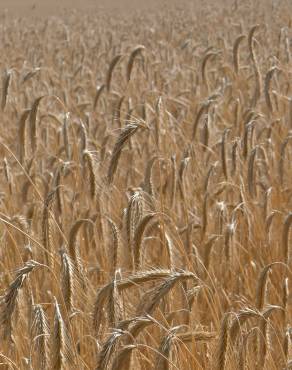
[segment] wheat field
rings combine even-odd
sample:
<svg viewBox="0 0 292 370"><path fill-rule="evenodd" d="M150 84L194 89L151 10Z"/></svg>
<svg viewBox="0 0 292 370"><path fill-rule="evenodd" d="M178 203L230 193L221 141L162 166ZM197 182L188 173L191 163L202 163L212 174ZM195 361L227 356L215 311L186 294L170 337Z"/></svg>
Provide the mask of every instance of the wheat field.
<svg viewBox="0 0 292 370"><path fill-rule="evenodd" d="M56 14L38 15L31 6L25 14L1 12L0 62L2 77L0 143L0 369L6 369L185 370L202 369L229 370L292 369L292 300L291 296L292 214L292 1L202 1L196 0L140 7L91 7L89 11L66 9Z"/></svg>

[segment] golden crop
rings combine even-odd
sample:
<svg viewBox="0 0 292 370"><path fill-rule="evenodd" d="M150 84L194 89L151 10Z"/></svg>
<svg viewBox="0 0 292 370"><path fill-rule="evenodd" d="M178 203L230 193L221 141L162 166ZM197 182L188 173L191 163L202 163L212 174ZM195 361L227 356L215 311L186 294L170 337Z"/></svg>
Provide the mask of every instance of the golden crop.
<svg viewBox="0 0 292 370"><path fill-rule="evenodd" d="M0 126L0 359L1 369L91 369L134 370L241 369L292 369L291 245L292 231L292 64L291 50L292 3L288 1L242 1L194 2L147 9L122 11L97 9L91 12L65 11L60 16L15 18L2 14L0 40L2 83Z"/></svg>

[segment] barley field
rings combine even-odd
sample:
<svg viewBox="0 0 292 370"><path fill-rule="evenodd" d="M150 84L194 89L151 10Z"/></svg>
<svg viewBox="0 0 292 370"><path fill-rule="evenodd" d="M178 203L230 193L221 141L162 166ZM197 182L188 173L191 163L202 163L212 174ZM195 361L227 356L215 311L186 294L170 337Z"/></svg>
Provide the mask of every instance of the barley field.
<svg viewBox="0 0 292 370"><path fill-rule="evenodd" d="M49 370L107 370L192 370L196 369L223 370L292 370L292 299L291 295L292 221L292 5L290 0L192 1L143 4L138 2L102 4L89 0L59 3L57 8L44 2L1 2L0 65L2 77L0 143L0 369Z"/></svg>

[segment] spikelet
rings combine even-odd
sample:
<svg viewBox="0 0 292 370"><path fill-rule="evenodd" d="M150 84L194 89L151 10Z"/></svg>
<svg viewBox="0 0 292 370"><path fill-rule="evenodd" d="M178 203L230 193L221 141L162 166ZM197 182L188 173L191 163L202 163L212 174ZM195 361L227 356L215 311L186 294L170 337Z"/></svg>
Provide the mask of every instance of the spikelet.
<svg viewBox="0 0 292 370"><path fill-rule="evenodd" d="M290 142L292 143L292 135L289 135L283 142L281 145L280 155L279 166L279 172L280 180L283 187L284 184L284 165L285 155L286 149Z"/></svg>
<svg viewBox="0 0 292 370"><path fill-rule="evenodd" d="M96 170L95 166L96 167L94 158L91 152L90 152L86 150L83 153L83 157L84 161L87 165L89 176L90 191L90 195L92 199L96 199L95 198L97 194L97 187Z"/></svg>
<svg viewBox="0 0 292 370"><path fill-rule="evenodd" d="M93 325L95 333L97 336L99 334L99 330L101 325L104 312L104 308L109 299L109 296L111 292L112 287L112 283L111 283L99 289L98 293L95 300L93 311Z"/></svg>
<svg viewBox="0 0 292 370"><path fill-rule="evenodd" d="M111 284L111 288L109 292L108 303L108 315L109 323L110 327L116 327L121 319L122 314L121 313L121 306L122 306L118 288L117 283L116 276L115 276L112 283Z"/></svg>
<svg viewBox="0 0 292 370"><path fill-rule="evenodd" d="M180 329L176 327L171 329L169 333L163 337L159 347L159 352L157 356L155 367L155 369L160 370L168 370L169 366L171 350L172 343L174 339L174 335L177 330L179 330Z"/></svg>
<svg viewBox="0 0 292 370"><path fill-rule="evenodd" d="M140 268L141 260L141 246L143 235L145 231L146 228L153 219L155 215L155 213L152 213L145 215L141 220L137 226L134 237L133 242L133 259L135 270L137 270Z"/></svg>
<svg viewBox="0 0 292 370"><path fill-rule="evenodd" d="M248 43L251 59L253 63L253 65L255 76L255 83L256 83L254 95L252 101L252 106L256 106L257 103L260 98L262 85L261 87L261 76L258 63L255 52L254 47L254 35L255 31L259 28L259 25L254 25L251 29L248 35Z"/></svg>
<svg viewBox="0 0 292 370"><path fill-rule="evenodd" d="M227 169L228 167L226 157L226 148L225 150L227 136L230 130L229 129L225 129L223 134L222 137L221 154L222 165L222 169L225 179L228 180L228 173Z"/></svg>
<svg viewBox="0 0 292 370"><path fill-rule="evenodd" d="M123 346L123 348L117 352L117 353L114 358L112 366L112 370L128 370L130 367L130 363L129 358L134 349L138 348L137 347L136 345L131 344L129 345Z"/></svg>
<svg viewBox="0 0 292 370"><path fill-rule="evenodd" d="M87 151L88 145L88 136L86 127L84 123L80 120L79 125L80 125L81 137L81 148L82 154L85 151Z"/></svg>
<svg viewBox="0 0 292 370"><path fill-rule="evenodd" d="M27 145L26 126L26 122L28 117L30 113L30 111L31 110L27 109L25 110L24 110L20 118L19 123L19 160L21 164L24 164L27 154Z"/></svg>
<svg viewBox="0 0 292 370"><path fill-rule="evenodd" d="M8 339L11 338L12 330L12 317L15 310L19 292L24 282L28 277L28 276L35 268L40 266L40 264L32 260L26 262L22 267L16 270L16 276L14 280L6 290L3 296L0 297L0 326L3 330L4 339Z"/></svg>
<svg viewBox="0 0 292 370"><path fill-rule="evenodd" d="M1 106L3 112L6 106L9 93L9 87L11 82L12 70L7 70L3 79L2 95Z"/></svg>
<svg viewBox="0 0 292 370"><path fill-rule="evenodd" d="M248 308L244 308L238 313L231 323L230 328L230 341L231 343L235 343L237 337L241 329L241 326L249 319L256 318L260 316L260 312L255 309Z"/></svg>
<svg viewBox="0 0 292 370"><path fill-rule="evenodd" d="M218 54L217 52L211 51L207 53L206 54L203 59L201 67L201 75L203 83L208 87L207 72L207 64L208 60L210 60Z"/></svg>
<svg viewBox="0 0 292 370"><path fill-rule="evenodd" d="M115 144L112 155L111 157L107 175L108 183L110 184L113 182L116 171L118 166L118 162L121 155L122 150L130 138L130 137L134 135L138 129L142 127L141 124L137 123L129 123L122 129L120 134Z"/></svg>
<svg viewBox="0 0 292 370"><path fill-rule="evenodd" d="M272 78L275 73L275 72L279 71L279 68L275 66L268 71L266 75L265 80L264 90L266 103L270 112L272 113L273 112L273 108L270 93L270 86Z"/></svg>
<svg viewBox="0 0 292 370"><path fill-rule="evenodd" d="M52 220L51 211L56 193L56 189L53 189L47 196L44 203L42 218L42 233L43 245L46 251L45 257L46 263L52 266L54 262L53 257L53 246L52 225Z"/></svg>
<svg viewBox="0 0 292 370"><path fill-rule="evenodd" d="M74 368L75 359L72 350L72 345L69 334L66 327L56 298L54 296L54 326L51 338L51 360L50 369L55 370L59 370L63 368L67 365L69 365Z"/></svg>
<svg viewBox="0 0 292 370"><path fill-rule="evenodd" d="M39 105L44 96L39 96L34 102L31 109L29 114L30 134L30 138L32 150L33 155L34 154L36 150L37 146L38 133L37 126L37 114Z"/></svg>
<svg viewBox="0 0 292 370"><path fill-rule="evenodd" d="M83 289L86 289L86 280L84 270L80 256L80 253L78 244L77 240L79 229L80 231L81 226L87 223L93 224L93 222L89 219L78 219L73 225L70 230L68 244L68 250L70 258L74 264L74 268L76 272L78 278L82 284Z"/></svg>
<svg viewBox="0 0 292 370"><path fill-rule="evenodd" d="M111 274L113 277L117 269L118 256L119 244L120 239L119 235L119 231L117 225L109 218L108 217L108 221L110 229L112 234L112 238L113 242L111 247L110 248L110 258Z"/></svg>
<svg viewBox="0 0 292 370"><path fill-rule="evenodd" d="M32 339L35 343L35 352L36 350L35 356L36 360L35 361L35 367L45 370L49 368L49 339L50 335L48 319L41 305L35 305L33 312L33 320L31 330L31 335Z"/></svg>
<svg viewBox="0 0 292 370"><path fill-rule="evenodd" d="M10 167L6 158L7 157L4 157L3 164L5 177L9 187L9 191L12 196L12 192L13 180Z"/></svg>
<svg viewBox="0 0 292 370"><path fill-rule="evenodd" d="M204 113L207 114L211 104L211 101L207 100L209 101L203 103L196 116L193 127L192 136L192 140L194 141L195 139L197 130L200 120Z"/></svg>
<svg viewBox="0 0 292 370"><path fill-rule="evenodd" d="M65 150L67 159L69 161L71 158L71 154L70 141L68 131L68 125L70 114L71 113L66 113L64 117L64 121L63 123L62 130L64 145Z"/></svg>
<svg viewBox="0 0 292 370"><path fill-rule="evenodd" d="M144 203L141 192L139 191L135 191L133 195L131 197L127 208L125 212L125 224L126 238L128 243L128 247L133 254L133 244L135 232L136 229L143 216L144 204Z"/></svg>
<svg viewBox="0 0 292 370"><path fill-rule="evenodd" d="M75 300L79 290L80 290L80 286L73 262L70 258L63 249L61 252L61 268L62 266L61 275L61 284L64 301L66 305L67 310L69 313L73 311L74 307Z"/></svg>
<svg viewBox="0 0 292 370"><path fill-rule="evenodd" d="M145 172L143 186L144 191L148 193L149 193L152 197L154 193L154 189L152 179L152 170L155 163L159 158L159 157L155 155L148 161Z"/></svg>
<svg viewBox="0 0 292 370"><path fill-rule="evenodd" d="M291 257L290 255L291 253L291 247L289 247L289 233L290 227L292 224L292 212L290 212L285 219L284 224L282 235L282 242L284 255L284 259L285 263L289 266L290 261Z"/></svg>
<svg viewBox="0 0 292 370"><path fill-rule="evenodd" d="M106 85L103 84L103 85L97 87L96 92L96 93L93 104L93 110L95 111L97 107L100 97L106 86Z"/></svg>
<svg viewBox="0 0 292 370"><path fill-rule="evenodd" d="M106 78L106 86L108 93L110 90L111 83L113 71L114 69L118 64L121 60L123 56L122 54L117 54L112 60L109 67Z"/></svg>
<svg viewBox="0 0 292 370"><path fill-rule="evenodd" d="M131 52L127 66L127 81L129 82L131 78L132 71L135 59L145 48L143 45L139 45L134 48L135 49Z"/></svg>
<svg viewBox="0 0 292 370"><path fill-rule="evenodd" d="M250 196L253 198L256 196L255 177L255 160L257 152L257 148L254 148L251 152L248 162L248 188Z"/></svg>
<svg viewBox="0 0 292 370"><path fill-rule="evenodd" d="M169 278L164 281L158 288L156 287L152 290L150 292L146 292L144 296L141 300L140 304L137 310L137 315L146 314L151 314L158 305L160 301L178 282L182 282L188 280L193 280L196 284L198 281L197 277L192 273L188 272L184 272L178 273L174 272Z"/></svg>
<svg viewBox="0 0 292 370"><path fill-rule="evenodd" d="M239 36L238 36L234 44L233 49L233 61L234 69L236 73L237 75L238 73L240 68L239 59L239 47L241 43L246 37L245 35L241 35Z"/></svg>
<svg viewBox="0 0 292 370"><path fill-rule="evenodd" d="M217 347L215 364L214 368L220 370L224 370L226 366L227 355L229 340L229 328L230 314L226 313L223 318L221 322L221 324Z"/></svg>
<svg viewBox="0 0 292 370"><path fill-rule="evenodd" d="M123 331L116 329L115 329L112 334L104 344L100 351L98 356L98 360L96 368L96 370L105 370L110 360L111 355L113 354L117 346L117 343L120 338L123 334Z"/></svg>
<svg viewBox="0 0 292 370"><path fill-rule="evenodd" d="M146 282L153 281L153 282L158 280L167 278L172 276L173 272L171 270L159 269L152 269L154 270L141 271L137 272L132 275L131 275L126 278L119 281L117 281L118 287L120 289L126 289L134 285L141 284Z"/></svg>

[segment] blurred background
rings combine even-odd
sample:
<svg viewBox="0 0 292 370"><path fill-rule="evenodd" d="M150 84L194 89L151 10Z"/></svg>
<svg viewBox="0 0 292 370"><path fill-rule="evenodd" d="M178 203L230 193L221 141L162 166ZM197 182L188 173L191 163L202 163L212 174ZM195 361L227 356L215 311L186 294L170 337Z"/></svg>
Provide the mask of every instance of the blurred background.
<svg viewBox="0 0 292 370"><path fill-rule="evenodd" d="M11 15L21 16L34 15L42 16L55 15L66 9L76 9L80 11L89 11L93 9L104 8L114 8L118 10L126 9L145 8L156 6L163 6L172 3L182 4L183 0L105 0L31 0L0 0L0 12L4 11Z"/></svg>

